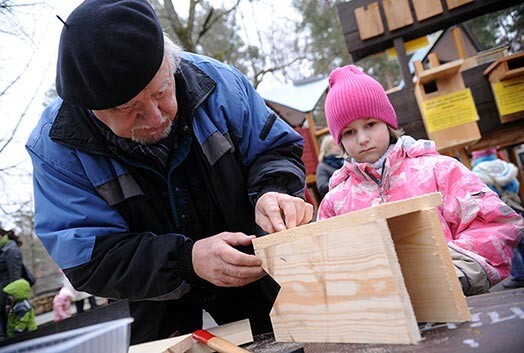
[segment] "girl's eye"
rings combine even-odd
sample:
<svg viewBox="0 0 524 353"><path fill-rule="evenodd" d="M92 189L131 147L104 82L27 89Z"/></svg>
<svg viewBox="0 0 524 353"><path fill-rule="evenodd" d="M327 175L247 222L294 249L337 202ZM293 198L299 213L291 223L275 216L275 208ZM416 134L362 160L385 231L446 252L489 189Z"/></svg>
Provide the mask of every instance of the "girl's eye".
<svg viewBox="0 0 524 353"><path fill-rule="evenodd" d="M369 127L373 127L376 123L377 122L368 122L367 126Z"/></svg>
<svg viewBox="0 0 524 353"><path fill-rule="evenodd" d="M343 134L344 136L348 136L353 134L353 130L346 130Z"/></svg>

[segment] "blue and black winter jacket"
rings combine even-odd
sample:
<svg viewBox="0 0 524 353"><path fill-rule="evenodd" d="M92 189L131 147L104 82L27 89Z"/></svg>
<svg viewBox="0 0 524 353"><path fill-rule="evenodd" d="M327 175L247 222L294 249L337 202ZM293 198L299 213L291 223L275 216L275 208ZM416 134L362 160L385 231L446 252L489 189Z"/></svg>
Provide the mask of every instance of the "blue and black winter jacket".
<svg viewBox="0 0 524 353"><path fill-rule="evenodd" d="M253 201L266 191L278 191L300 196L304 189L305 172L301 161L302 139L296 132L268 108L249 82L235 69L209 58L183 52L175 78L179 107L187 118L178 123L179 138L177 148L171 157L169 170L163 173L137 160L131 160L109 145L87 110L73 106L59 99L47 107L26 145L34 166L35 230L48 252L69 277L75 288L97 295L112 298L127 298L131 301L174 299L183 295L197 278L192 268L191 251L194 240L224 231L237 231L252 235L256 232ZM197 205L186 209L187 200L178 195L179 187L191 182L191 172L198 169L198 180L209 205ZM189 211L207 210L211 213L193 218L210 224L189 226L183 222ZM184 229L200 229L210 234L184 234Z"/></svg>

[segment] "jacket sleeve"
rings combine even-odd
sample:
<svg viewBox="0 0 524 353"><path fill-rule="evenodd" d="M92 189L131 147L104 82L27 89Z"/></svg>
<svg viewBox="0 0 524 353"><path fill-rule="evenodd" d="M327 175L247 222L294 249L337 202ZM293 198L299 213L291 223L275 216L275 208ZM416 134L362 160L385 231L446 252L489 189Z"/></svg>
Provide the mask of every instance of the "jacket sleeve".
<svg viewBox="0 0 524 353"><path fill-rule="evenodd" d="M333 207L333 203L330 196L332 194L329 194L324 197L321 202L318 209L317 216L317 220L322 220L331 218L337 215L334 211Z"/></svg>
<svg viewBox="0 0 524 353"><path fill-rule="evenodd" d="M448 246L455 251L476 261L484 270L491 286L497 283L509 275L514 248L518 243L524 231L524 221L474 174L459 162L449 157L444 157L435 170L438 190L442 193L443 197L442 215L449 230L451 239L448 238Z"/></svg>
<svg viewBox="0 0 524 353"><path fill-rule="evenodd" d="M240 138L238 145L244 164L248 166L248 191L254 203L263 194L270 191L275 191L303 197L305 188L305 167L301 159L303 148L303 139L296 131L267 107L263 99L255 90L251 83L240 73L235 69L233 69L237 90L236 95L240 98L234 102L237 106L231 107L234 112L230 117L229 125L233 133Z"/></svg>
<svg viewBox="0 0 524 353"><path fill-rule="evenodd" d="M8 270L9 282L10 283L20 278L21 278L22 268L22 254L20 249L15 245L10 247L10 248L6 254L5 258L6 264Z"/></svg>
<svg viewBox="0 0 524 353"><path fill-rule="evenodd" d="M181 234L167 234L157 235L149 232L137 233L129 232L128 226L122 215L99 195L86 174L89 169L80 152L58 144L34 147L38 145L29 142L27 146L32 159L35 205L35 231L51 256L64 271L76 289L100 296L111 298L127 298L131 300L141 300L146 299L157 300L178 298L188 290L189 285L182 277L183 272L194 273L190 264L191 258L192 241ZM47 147L47 153L41 153ZM104 160L95 160L100 164Z"/></svg>
<svg viewBox="0 0 524 353"><path fill-rule="evenodd" d="M329 190L329 182L331 175L328 169L322 162L318 164L316 172L316 183L317 189L322 199L325 195L326 195Z"/></svg>

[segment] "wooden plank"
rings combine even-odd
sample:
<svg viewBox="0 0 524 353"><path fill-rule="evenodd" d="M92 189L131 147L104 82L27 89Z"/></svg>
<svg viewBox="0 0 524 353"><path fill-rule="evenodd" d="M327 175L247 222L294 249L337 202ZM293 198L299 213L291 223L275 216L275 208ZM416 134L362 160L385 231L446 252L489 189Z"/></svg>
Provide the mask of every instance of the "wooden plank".
<svg viewBox="0 0 524 353"><path fill-rule="evenodd" d="M468 151L480 150L492 147L500 148L504 148L515 145L524 144L524 134L521 132L524 131L524 120L520 120L500 125L496 130L485 133L480 141L468 147Z"/></svg>
<svg viewBox="0 0 524 353"><path fill-rule="evenodd" d="M419 82L423 84L431 81L435 81L438 78L443 78L449 76L456 75L460 70L462 63L463 65L463 60L459 59L448 63L430 68L421 72L419 78Z"/></svg>
<svg viewBox="0 0 524 353"><path fill-rule="evenodd" d="M406 286L412 302L416 317L418 322L461 322L471 320L469 310L453 265L437 213L434 209L425 209L418 212L387 219L392 236Z"/></svg>
<svg viewBox="0 0 524 353"><path fill-rule="evenodd" d="M345 227L346 224L358 224L369 223L377 220L386 219L413 212L426 208L434 207L442 203L442 195L437 192L408 199L391 202L355 211L329 219L330 227L336 229ZM306 239L318 235L323 234L322 229L322 222L327 222L327 220L309 224L260 237L253 240L253 245L255 250L261 249L302 238Z"/></svg>
<svg viewBox="0 0 524 353"><path fill-rule="evenodd" d="M446 4L448 9L451 10L469 3L473 2L475 0L446 0Z"/></svg>
<svg viewBox="0 0 524 353"><path fill-rule="evenodd" d="M499 79L501 80L499 81L507 80L524 75L524 67L521 67L516 69L510 70L501 75Z"/></svg>
<svg viewBox="0 0 524 353"><path fill-rule="evenodd" d="M392 31L408 26L414 22L411 13L408 1L406 0L383 0L382 2L389 30Z"/></svg>
<svg viewBox="0 0 524 353"><path fill-rule="evenodd" d="M365 7L366 6L359 7L354 10L354 15L356 19L359 34L361 40L365 40L382 34L384 33L384 29L379 10L378 3L374 2Z"/></svg>
<svg viewBox="0 0 524 353"><path fill-rule="evenodd" d="M129 353L162 353L166 352L173 353L182 353L186 352L191 353L209 353L214 351L206 346L193 340L191 333L181 336L148 342L130 346ZM253 341L253 338L249 321L249 319L243 320L207 329L208 331L237 345L248 343Z"/></svg>
<svg viewBox="0 0 524 353"><path fill-rule="evenodd" d="M409 26L403 27L391 32L387 31L382 35L377 36L363 40L360 37L354 12L355 9L370 4L372 0L351 0L353 1L341 2L337 6L347 49L355 62L367 56L387 49L392 47L395 38L402 38L406 42L437 31L482 15L507 8L521 3L523 0L476 0L467 6L461 6L449 11L445 11L441 14L421 21L416 21Z"/></svg>
<svg viewBox="0 0 524 353"><path fill-rule="evenodd" d="M349 342L372 343L413 343L420 340L420 334L404 283L389 231L385 219L363 224L353 224L328 220L315 223L314 234L306 238L302 237L270 247L256 250L257 255L262 259L264 269L280 284L281 288L271 312L271 317L276 341L290 342Z"/></svg>
<svg viewBox="0 0 524 353"><path fill-rule="evenodd" d="M162 353L170 349L172 352L169 353L183 353L189 350L193 345L193 340L191 334L186 334L186 335L160 340L129 346L129 353Z"/></svg>
<svg viewBox="0 0 524 353"><path fill-rule="evenodd" d="M461 59L465 59L467 56L467 51L466 51L464 39L462 34L462 30L458 27L454 27L452 30L452 35L458 58Z"/></svg>
<svg viewBox="0 0 524 353"><path fill-rule="evenodd" d="M450 148L459 148L472 145L481 139L480 131L477 122L470 122L468 123L437 131L432 133L428 133L429 138L435 141L436 147L439 152Z"/></svg>
<svg viewBox="0 0 524 353"><path fill-rule="evenodd" d="M412 0L417 20L421 21L443 13L443 9L442 4L440 0Z"/></svg>
<svg viewBox="0 0 524 353"><path fill-rule="evenodd" d="M509 69L508 62L512 61L516 60L514 61L520 62L524 57L524 52L520 52L510 55L506 55L502 57L497 58L494 62L485 69L483 73L485 76L490 75L492 82L498 78L498 74L492 75L492 70L496 68L497 67L502 66L503 68L502 72L508 71ZM521 65L518 66L522 66L522 63Z"/></svg>
<svg viewBox="0 0 524 353"><path fill-rule="evenodd" d="M442 202L439 192L376 206L259 238L253 241L255 252L261 259L264 270L282 286L270 313L276 340L290 342L414 343L421 339L415 320L439 322L443 321L460 322L470 319L468 308L452 263L437 213L434 207Z"/></svg>

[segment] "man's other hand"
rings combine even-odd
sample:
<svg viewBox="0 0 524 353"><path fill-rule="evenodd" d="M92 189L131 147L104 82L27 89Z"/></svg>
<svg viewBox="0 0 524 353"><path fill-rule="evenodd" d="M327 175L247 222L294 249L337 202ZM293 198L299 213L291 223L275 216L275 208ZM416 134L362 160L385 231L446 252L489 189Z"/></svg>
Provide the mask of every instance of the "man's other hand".
<svg viewBox="0 0 524 353"><path fill-rule="evenodd" d="M236 233L224 232L213 236L199 240L193 245L192 257L193 267L196 274L203 279L208 281L215 285L223 287L233 287L244 286L261 278L266 274L261 266L262 263L260 259L254 255L244 253L234 248L234 246L246 246L250 245L255 236L249 236L242 233Z"/></svg>

